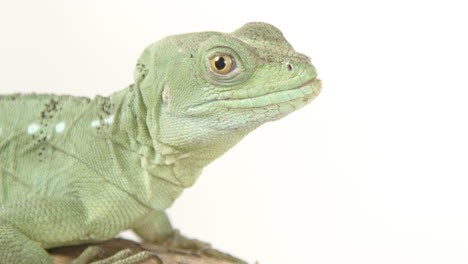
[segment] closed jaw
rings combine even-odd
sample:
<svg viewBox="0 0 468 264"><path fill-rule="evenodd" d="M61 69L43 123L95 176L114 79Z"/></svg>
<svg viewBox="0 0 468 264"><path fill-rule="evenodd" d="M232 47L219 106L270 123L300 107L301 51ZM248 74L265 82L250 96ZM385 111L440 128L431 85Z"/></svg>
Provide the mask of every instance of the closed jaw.
<svg viewBox="0 0 468 264"><path fill-rule="evenodd" d="M296 101L298 99L314 97L320 92L321 84L320 80L313 78L294 88L285 90L275 91L268 92L268 93L256 96L238 99L239 98L224 98L213 102L213 106L219 107L234 108L260 108L269 106L274 105L278 105L282 103Z"/></svg>

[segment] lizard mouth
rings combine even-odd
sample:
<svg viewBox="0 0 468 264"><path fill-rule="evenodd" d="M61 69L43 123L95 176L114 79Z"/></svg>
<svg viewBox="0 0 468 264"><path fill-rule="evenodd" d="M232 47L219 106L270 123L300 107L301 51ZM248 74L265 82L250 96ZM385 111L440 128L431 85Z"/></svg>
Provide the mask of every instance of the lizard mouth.
<svg viewBox="0 0 468 264"><path fill-rule="evenodd" d="M322 87L321 82L318 78L314 77L302 82L300 78L296 78L281 82L276 83L273 88L265 92L263 87L254 87L249 89L245 89L237 91L232 91L221 93L211 100L207 102L189 108L189 111L194 112L201 106L217 108L237 109L239 110L258 109L254 112L261 112L262 108L264 110L277 109L283 116L307 104L315 98L320 92Z"/></svg>
<svg viewBox="0 0 468 264"><path fill-rule="evenodd" d="M289 103L293 105L302 105L301 101L306 104L318 95L321 90L321 81L315 77L293 88L284 90L282 89L273 90L263 94L251 96L246 98L224 98L217 101L222 106L228 108L262 108Z"/></svg>

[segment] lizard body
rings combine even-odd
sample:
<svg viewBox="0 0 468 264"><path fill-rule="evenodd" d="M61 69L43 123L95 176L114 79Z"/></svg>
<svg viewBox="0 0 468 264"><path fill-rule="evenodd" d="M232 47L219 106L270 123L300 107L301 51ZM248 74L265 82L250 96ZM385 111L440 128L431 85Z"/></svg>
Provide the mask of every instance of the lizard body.
<svg viewBox="0 0 468 264"><path fill-rule="evenodd" d="M285 116L310 102L320 92L321 84L308 57L294 51L278 29L265 23L249 23L232 33L206 32L169 36L147 47L138 61L134 75L135 83L123 90L107 97L98 96L92 99L81 97L30 94L0 96L0 263L52 263L44 248L88 243L111 239L121 230L132 229L145 240L158 243L171 235L172 229L164 212L183 191L194 183L204 167L221 155L254 129L262 124ZM82 259L74 263L85 263Z"/></svg>

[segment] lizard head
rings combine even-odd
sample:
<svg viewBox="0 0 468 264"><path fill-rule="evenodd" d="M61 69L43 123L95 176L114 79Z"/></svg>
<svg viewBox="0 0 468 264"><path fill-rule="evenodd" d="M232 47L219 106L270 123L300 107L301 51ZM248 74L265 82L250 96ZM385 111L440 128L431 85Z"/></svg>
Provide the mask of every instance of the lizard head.
<svg viewBox="0 0 468 264"><path fill-rule="evenodd" d="M206 32L170 36L155 43L145 50L138 63L135 78L136 84L140 88L145 105L150 106L153 110L155 129L162 140L168 142L173 138L189 138L193 141L213 140L214 135L249 132L263 123L279 119L304 106L317 96L321 89L321 83L314 67L307 56L295 51L277 28L268 24L255 22L247 24L232 33ZM175 135L180 132L186 135Z"/></svg>

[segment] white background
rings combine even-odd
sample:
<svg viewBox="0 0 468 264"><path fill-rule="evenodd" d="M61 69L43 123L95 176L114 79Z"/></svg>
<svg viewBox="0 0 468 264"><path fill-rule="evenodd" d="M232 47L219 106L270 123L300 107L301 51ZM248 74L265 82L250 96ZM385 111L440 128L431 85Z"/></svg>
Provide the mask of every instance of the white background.
<svg viewBox="0 0 468 264"><path fill-rule="evenodd" d="M0 93L25 92L43 92L93 96L97 94L107 95L131 83L133 67L142 49L150 43L170 34L209 30L232 31L249 21L265 21L278 26L297 50L310 56L324 84L323 92L312 104L284 119L261 127L224 156L209 166L194 187L186 191L169 211L175 226L188 235L212 242L217 247L253 262L268 263L370 264L421 263L468 263L468 131L467 120L468 80L468 8L460 1L263 1L97 1L32 1L0 1Z"/></svg>

